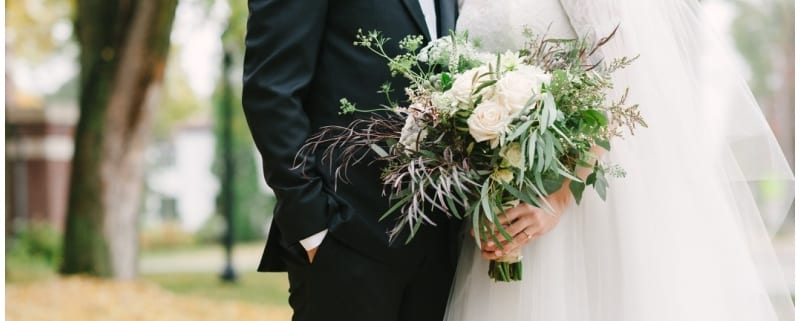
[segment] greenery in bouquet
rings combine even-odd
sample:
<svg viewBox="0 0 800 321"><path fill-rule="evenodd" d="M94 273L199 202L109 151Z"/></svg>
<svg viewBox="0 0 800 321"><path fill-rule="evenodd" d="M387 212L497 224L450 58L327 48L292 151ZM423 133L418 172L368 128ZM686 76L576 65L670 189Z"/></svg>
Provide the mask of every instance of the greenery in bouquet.
<svg viewBox="0 0 800 321"><path fill-rule="evenodd" d="M298 155L322 148L327 158L336 163L337 179L346 179L346 167L360 161L379 160L384 164L382 181L394 204L381 218L394 217L398 222L389 235L393 239L408 227L409 242L422 224L435 224L428 215L433 211L441 211L454 218L469 219L477 241L493 241L499 245L498 232L507 241L513 239L499 223L506 210L521 201L548 210L552 209L544 198L569 180L571 192L579 203L587 186L593 187L601 198L605 199L608 176L624 176L624 169L600 162L590 150L594 145L610 150L612 138L621 137L623 127L632 133L637 126L646 126L636 105L626 104L627 93L613 100L608 94L613 89L612 74L632 63L636 58L620 57L606 63L594 55L614 34L594 43L581 39L552 39L526 32L529 41L524 50L493 53L482 51L464 32L435 40L423 47L421 36L409 36L398 42L403 54L390 57L384 49L390 40L377 31L359 32L355 45L364 47L386 59L393 75L399 75L411 81L405 92L408 99L403 103L391 101L377 109L363 110L346 99L342 99L342 113L368 113L346 127L329 126L311 137ZM519 253L509 253L505 257L490 263L489 277L501 281L521 280L522 272ZM574 174L577 167L589 168L592 173L583 180ZM391 86L385 85L380 90L388 94Z"/></svg>

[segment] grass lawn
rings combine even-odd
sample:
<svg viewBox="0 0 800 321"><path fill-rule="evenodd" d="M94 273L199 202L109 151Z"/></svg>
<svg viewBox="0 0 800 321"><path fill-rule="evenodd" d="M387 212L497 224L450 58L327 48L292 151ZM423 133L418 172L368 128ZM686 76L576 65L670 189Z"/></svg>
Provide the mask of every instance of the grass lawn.
<svg viewBox="0 0 800 321"><path fill-rule="evenodd" d="M6 284L27 284L35 282L48 280L56 277L55 269L46 263L39 260L9 256L6 256L5 269L5 276Z"/></svg>
<svg viewBox="0 0 800 321"><path fill-rule="evenodd" d="M235 284L223 283L219 277L219 272L197 272L183 271L151 273L143 270L138 280L148 283L153 283L175 294L202 297L214 300L244 302L266 307L278 307L288 309L288 281L285 273L259 273L246 264L238 264L238 280ZM196 265L211 265L215 271L217 266L221 266L222 253L218 246L196 247L142 253L142 260L151 265L159 265L160 271L166 270L162 267L181 267ZM43 261L26 257L6 256L5 274L7 285L24 285L52 280L58 278L54 267ZM259 258L262 244L260 243L238 245L236 254L245 258ZM210 257L214 259L208 262Z"/></svg>
<svg viewBox="0 0 800 321"><path fill-rule="evenodd" d="M199 296L217 300L231 300L254 303L259 305L288 308L288 283L285 273L265 273L249 272L239 274L236 284L228 284L221 282L218 274L200 273L177 273L142 275L141 279L155 283L165 289L178 294Z"/></svg>

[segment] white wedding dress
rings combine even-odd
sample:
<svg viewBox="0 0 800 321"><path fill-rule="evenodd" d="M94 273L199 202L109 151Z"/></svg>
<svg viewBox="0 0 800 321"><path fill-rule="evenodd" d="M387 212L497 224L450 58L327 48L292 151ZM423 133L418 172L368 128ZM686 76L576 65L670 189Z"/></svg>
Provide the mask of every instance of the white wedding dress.
<svg viewBox="0 0 800 321"><path fill-rule="evenodd" d="M523 248L524 280L513 283L496 283L487 278L488 262L482 259L472 239L465 240L446 317L447 321L735 321L793 320L794 307L770 242L772 227L781 222L793 198L793 176L746 84L736 74L731 51L716 42L703 21L695 0L464 0L456 28L479 40L484 50L501 51L523 47L523 26L553 38L602 37L619 25L618 35L600 52L605 57L642 55L634 66L617 75L617 93L630 86L629 102L638 103L650 127L638 130L634 136L615 141L604 161L625 167L628 177L611 180L607 201L601 201L594 191L586 190L583 202L568 209L555 229ZM757 194L768 202L755 202Z"/></svg>

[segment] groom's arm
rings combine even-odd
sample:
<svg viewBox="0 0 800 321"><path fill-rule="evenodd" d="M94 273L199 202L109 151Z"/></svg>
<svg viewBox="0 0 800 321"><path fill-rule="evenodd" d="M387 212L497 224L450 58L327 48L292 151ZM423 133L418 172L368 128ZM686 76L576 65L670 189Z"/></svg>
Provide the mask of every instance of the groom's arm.
<svg viewBox="0 0 800 321"><path fill-rule="evenodd" d="M313 171L316 161L312 155L307 155L307 169L292 170L296 153L311 133L310 122L303 105L315 71L317 58L324 30L327 8L327 0L248 0L249 14L247 29L242 101L246 118L256 145L262 156L264 173L267 182L279 199L273 218L280 229L284 243L293 244L325 230L327 226L328 196L319 174ZM304 247L310 244L313 248L315 242L304 242Z"/></svg>

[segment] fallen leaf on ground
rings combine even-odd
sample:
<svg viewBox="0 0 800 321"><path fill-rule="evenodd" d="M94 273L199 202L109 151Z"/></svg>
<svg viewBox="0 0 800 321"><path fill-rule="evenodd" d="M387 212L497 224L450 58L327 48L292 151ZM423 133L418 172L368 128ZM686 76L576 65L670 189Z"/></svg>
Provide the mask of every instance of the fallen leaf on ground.
<svg viewBox="0 0 800 321"><path fill-rule="evenodd" d="M118 281L102 280L85 277L69 277L67 278L56 278L38 283L6 286L6 320L13 321L182 321L216 321L239 320L285 321L291 318L291 309L266 308L254 304L229 301L217 301L200 297L176 295L153 284L140 281Z"/></svg>

